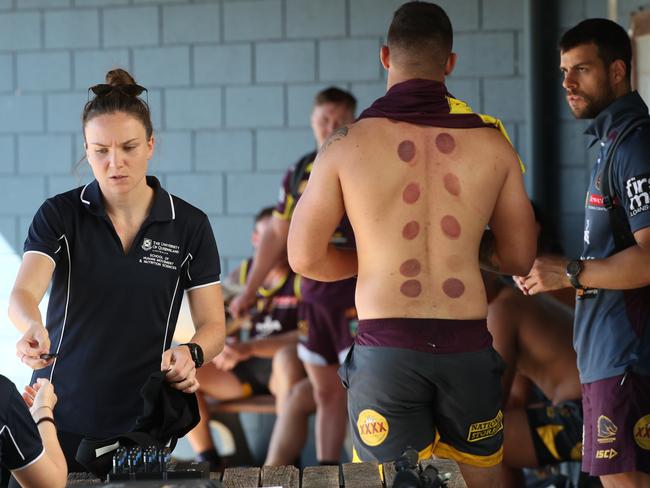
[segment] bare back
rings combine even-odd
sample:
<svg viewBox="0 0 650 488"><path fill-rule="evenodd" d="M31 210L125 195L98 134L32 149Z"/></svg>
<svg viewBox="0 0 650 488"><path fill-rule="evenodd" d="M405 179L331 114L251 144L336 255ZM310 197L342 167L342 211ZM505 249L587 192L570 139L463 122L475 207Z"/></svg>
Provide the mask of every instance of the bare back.
<svg viewBox="0 0 650 488"><path fill-rule="evenodd" d="M399 317L469 319L484 318L487 313L486 295L479 271L479 244L509 175L516 172L521 180L518 160L512 147L499 131L492 128L454 129L421 126L384 119L365 119L353 125L337 150L343 159L337 167L346 210L355 232L358 258L357 310L361 319Z"/></svg>

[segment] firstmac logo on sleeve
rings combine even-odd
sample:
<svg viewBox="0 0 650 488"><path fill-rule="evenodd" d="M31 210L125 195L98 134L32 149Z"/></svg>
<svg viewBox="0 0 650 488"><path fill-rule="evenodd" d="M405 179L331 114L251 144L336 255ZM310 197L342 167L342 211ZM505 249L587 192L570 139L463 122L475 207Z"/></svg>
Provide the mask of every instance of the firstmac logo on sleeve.
<svg viewBox="0 0 650 488"><path fill-rule="evenodd" d="M650 209L650 173L642 175L633 177L627 180L625 187L627 195L630 201L628 212L631 218L639 213L644 212Z"/></svg>

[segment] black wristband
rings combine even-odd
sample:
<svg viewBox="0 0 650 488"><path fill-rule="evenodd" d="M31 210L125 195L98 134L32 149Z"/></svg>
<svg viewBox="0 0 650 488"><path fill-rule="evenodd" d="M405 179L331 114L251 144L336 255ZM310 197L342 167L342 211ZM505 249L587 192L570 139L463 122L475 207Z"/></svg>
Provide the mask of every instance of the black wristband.
<svg viewBox="0 0 650 488"><path fill-rule="evenodd" d="M45 422L51 422L56 428L56 422L55 424L54 418L47 416L43 417L41 417L36 423L37 427L40 423Z"/></svg>

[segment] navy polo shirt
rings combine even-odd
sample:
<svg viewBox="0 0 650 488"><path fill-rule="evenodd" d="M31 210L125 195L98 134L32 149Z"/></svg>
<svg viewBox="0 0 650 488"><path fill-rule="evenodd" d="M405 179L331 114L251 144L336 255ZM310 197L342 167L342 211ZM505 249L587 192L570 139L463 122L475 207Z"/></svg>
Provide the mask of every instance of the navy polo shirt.
<svg viewBox="0 0 650 488"><path fill-rule="evenodd" d="M574 331L574 347L577 352L581 383L588 383L623 374L629 370L646 376L650 376L650 285L641 288L624 290L591 289L577 298ZM601 188L602 164L617 134L637 118L648 118L648 108L636 91L616 99L594 119L586 131L593 139L593 144L599 143L599 156L593 168L585 204L585 221L582 259L605 259L616 252L608 214L603 202L603 193ZM650 225L650 125L645 125L638 128L622 141L612 159L612 181L616 200L625 210L625 215L633 233Z"/></svg>
<svg viewBox="0 0 650 488"><path fill-rule="evenodd" d="M33 381L39 377L51 378L58 396L56 409L57 423L60 430L99 438L113 436L129 431L144 407L139 391L151 373L160 369L161 355L170 346L184 291L220 283L219 255L208 218L202 211L165 191L155 177L147 177L147 183L155 192L152 209L135 238L128 253L124 252L121 242L106 213L98 181L46 200L34 217L24 247L24 251L43 254L52 259L55 265L46 321L53 349L59 356L51 366L34 373Z"/></svg>
<svg viewBox="0 0 650 488"><path fill-rule="evenodd" d="M44 452L42 442L38 430L24 401L13 383L5 377L0 374L0 464L10 470L20 470L33 463L42 456Z"/></svg>

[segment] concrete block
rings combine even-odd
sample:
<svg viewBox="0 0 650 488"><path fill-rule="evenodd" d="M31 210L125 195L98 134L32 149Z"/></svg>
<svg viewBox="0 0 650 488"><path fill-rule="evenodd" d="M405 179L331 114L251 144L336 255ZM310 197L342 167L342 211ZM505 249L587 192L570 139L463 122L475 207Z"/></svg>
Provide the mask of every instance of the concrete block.
<svg viewBox="0 0 650 488"><path fill-rule="evenodd" d="M195 154L197 171L213 171L218 172L251 171L253 167L253 139L251 131L203 131L197 133L195 137Z"/></svg>
<svg viewBox="0 0 650 488"><path fill-rule="evenodd" d="M0 96L0 111L3 115L0 119L0 133L5 132L17 133L32 132L42 132L44 127L44 102L42 95L9 95L7 96Z"/></svg>
<svg viewBox="0 0 650 488"><path fill-rule="evenodd" d="M174 47L152 48L134 49L134 75L138 81L147 87L185 86L190 84L189 51L189 47L185 46Z"/></svg>
<svg viewBox="0 0 650 488"><path fill-rule="evenodd" d="M436 3L445 10L451 21L454 33L464 31L473 31L479 29L479 0L440 0L434 3ZM386 31L389 26L387 24Z"/></svg>
<svg viewBox="0 0 650 488"><path fill-rule="evenodd" d="M129 53L127 49L109 49L105 50L74 51L74 88L86 90L91 86L104 82L104 77L107 72L112 69L119 68L130 70L129 57Z"/></svg>
<svg viewBox="0 0 650 488"><path fill-rule="evenodd" d="M510 29L523 30L524 26L524 3L520 0L483 0L482 16L482 27L487 30Z"/></svg>
<svg viewBox="0 0 650 488"><path fill-rule="evenodd" d="M67 175L55 175L48 177L47 197L49 197L72 190L85 185L93 180L92 176L85 176L73 174L69 174Z"/></svg>
<svg viewBox="0 0 650 488"><path fill-rule="evenodd" d="M13 136L0 136L0 174L10 174L15 172L15 151L14 140Z"/></svg>
<svg viewBox="0 0 650 488"><path fill-rule="evenodd" d="M515 64L514 33L485 33L460 34L454 38L454 49L458 54L458 60L454 74L458 76L505 76L514 74Z"/></svg>
<svg viewBox="0 0 650 488"><path fill-rule="evenodd" d="M0 10L9 10L13 8L13 0L0 0Z"/></svg>
<svg viewBox="0 0 650 488"><path fill-rule="evenodd" d="M165 95L165 125L166 129L202 129L217 128L221 126L221 90L218 88L194 88L192 89L174 89L166 90Z"/></svg>
<svg viewBox="0 0 650 488"><path fill-rule="evenodd" d="M403 2L403 0L350 0L350 20L351 34L354 36L361 36L378 35L385 36L393 16L394 12Z"/></svg>
<svg viewBox="0 0 650 488"><path fill-rule="evenodd" d="M226 190L227 194L227 210L229 214L253 214L262 208L276 203L279 189L281 185L283 173L279 172L272 174L262 174L258 173L242 174L228 174Z"/></svg>
<svg viewBox="0 0 650 488"><path fill-rule="evenodd" d="M477 79L461 79L457 78L452 75L452 76L446 79L446 85L449 92L455 97L467 103L475 111L484 111L480 93L480 81Z"/></svg>
<svg viewBox="0 0 650 488"><path fill-rule="evenodd" d="M93 7L108 6L112 6L127 5L129 2L129 0L74 0L75 6L84 7Z"/></svg>
<svg viewBox="0 0 650 488"><path fill-rule="evenodd" d="M4 51L34 50L41 47L41 27L40 14L37 12L17 12L15 13L6 13L0 14L0 45Z"/></svg>
<svg viewBox="0 0 650 488"><path fill-rule="evenodd" d="M193 52L194 84L235 84L250 83L252 79L252 48L250 44L231 44L222 46L195 46Z"/></svg>
<svg viewBox="0 0 650 488"><path fill-rule="evenodd" d="M525 80L522 78L508 78L502 79L488 78L483 80L484 86L484 112L488 114L503 120L516 121L521 121L525 119Z"/></svg>
<svg viewBox="0 0 650 488"><path fill-rule="evenodd" d="M17 238L18 242L19 254L22 255L24 246L24 242L27 236L28 230L33 218L33 215L36 211L38 207L36 207L32 213L28 216L20 216L18 219L18 234Z"/></svg>
<svg viewBox="0 0 650 488"><path fill-rule="evenodd" d="M45 198L45 178L33 176L0 176L0 188L2 188L2 192L0 192L0 215L7 216L33 216L37 209L43 202Z"/></svg>
<svg viewBox="0 0 650 488"><path fill-rule="evenodd" d="M247 1L224 2L224 37L226 41L280 39L282 35L282 4L280 0L245 0Z"/></svg>
<svg viewBox="0 0 650 488"><path fill-rule="evenodd" d="M171 193L180 197L208 214L219 214L223 212L223 177L219 174L203 174L195 173L193 174L170 174L166 176L167 186L167 190Z"/></svg>
<svg viewBox="0 0 650 488"><path fill-rule="evenodd" d="M72 136L68 135L20 135L18 139L18 173L35 175L42 174L48 175L53 174L65 174L70 172L74 163L71 152L72 144Z"/></svg>
<svg viewBox="0 0 650 488"><path fill-rule="evenodd" d="M222 276L224 277L226 276L235 270L239 269L241 262L246 258L243 254L242 256L222 259L222 263L224 260L225 262L222 266ZM251 248L251 254L253 253L252 246Z"/></svg>
<svg viewBox="0 0 650 488"><path fill-rule="evenodd" d="M82 129L81 116L84 107L89 95L85 92L76 92L74 93L69 93L51 94L47 95L47 131L54 133L66 132L70 133L80 133Z"/></svg>
<svg viewBox="0 0 650 488"><path fill-rule="evenodd" d="M150 90L148 94L143 94L143 98L146 102L148 98L148 103L150 110L151 117L154 130L154 133L159 130L166 128L163 124L162 99L162 90Z"/></svg>
<svg viewBox="0 0 650 488"><path fill-rule="evenodd" d="M0 92L5 91L13 91L13 62L11 54L0 54Z"/></svg>
<svg viewBox="0 0 650 488"><path fill-rule="evenodd" d="M290 38L297 38L313 37L317 38L330 37L340 37L346 35L346 9L345 0L328 0L326 3L321 0L286 0L287 36Z"/></svg>
<svg viewBox="0 0 650 488"><path fill-rule="evenodd" d="M318 92L328 87L328 84L309 84L305 85L288 85L288 124L292 127L308 127L310 124L310 119L315 97Z"/></svg>
<svg viewBox="0 0 650 488"><path fill-rule="evenodd" d="M264 171L271 170L285 171L288 167L296 162L300 157L316 148L315 141L311 129L283 129L279 130L257 130L256 159L256 169Z"/></svg>
<svg viewBox="0 0 650 488"><path fill-rule="evenodd" d="M357 114L360 114L363 110L367 108L378 98L384 95L386 91L386 82L373 82L371 83L353 83L351 89L352 93L357 99Z"/></svg>
<svg viewBox="0 0 650 488"><path fill-rule="evenodd" d="M99 14L97 10L82 9L72 10L46 11L44 14L45 22L45 48L91 48L99 46Z"/></svg>
<svg viewBox="0 0 650 488"><path fill-rule="evenodd" d="M250 256L252 253L252 247L250 243L250 236L253 226L253 218L250 216L241 217L225 216L212 216L210 220L213 230L221 258L245 256ZM222 279L226 274L222 273ZM235 267L239 265L238 261Z"/></svg>
<svg viewBox="0 0 650 488"><path fill-rule="evenodd" d="M226 87L226 125L233 128L252 127L281 127L284 122L284 95L282 87L276 86L257 86L253 87Z"/></svg>
<svg viewBox="0 0 650 488"><path fill-rule="evenodd" d="M189 0L133 0L134 5L135 4L155 4L174 3L188 3L191 1Z"/></svg>
<svg viewBox="0 0 650 488"><path fill-rule="evenodd" d="M41 90L52 91L69 89L71 86L71 56L69 52L36 52L34 53L21 53L17 55L17 85L19 90Z"/></svg>
<svg viewBox="0 0 650 488"><path fill-rule="evenodd" d="M256 82L302 82L315 80L315 46L313 42L305 41L301 42L288 42L258 43L256 47Z"/></svg>
<svg viewBox="0 0 650 488"><path fill-rule="evenodd" d="M67 7L71 5L71 0L16 0L16 7L19 9L45 8L60 7Z"/></svg>
<svg viewBox="0 0 650 488"><path fill-rule="evenodd" d="M4 239L13 251L17 254L22 254L22 246L18 242L17 227L16 218L12 216L7 217L0 217L0 238Z"/></svg>
<svg viewBox="0 0 650 488"><path fill-rule="evenodd" d="M584 2L580 1L571 1L567 2L558 2L558 6L559 26L563 28L568 28L572 27L585 18ZM591 0L594 4L593 0Z"/></svg>
<svg viewBox="0 0 650 488"><path fill-rule="evenodd" d="M159 172L190 172L192 169L192 138L190 132L160 132L156 134L156 142L153 159L149 164L149 171L155 174Z"/></svg>
<svg viewBox="0 0 650 488"><path fill-rule="evenodd" d="M589 163L586 156L586 147L590 138L584 135L584 131L588 122L577 120L573 121L563 121L558 124L559 128L558 148L559 158L559 165L563 167L570 167L574 168L578 167L583 168Z"/></svg>
<svg viewBox="0 0 650 488"><path fill-rule="evenodd" d="M104 10L103 15L103 45L106 47L127 47L138 46L157 45L159 41L159 30L158 9L155 7L129 7L127 8L112 8Z"/></svg>
<svg viewBox="0 0 650 488"><path fill-rule="evenodd" d="M164 44L175 43L212 42L219 42L220 38L220 11L218 2L213 4L203 4L188 6L181 5L167 6L163 7L163 40Z"/></svg>
<svg viewBox="0 0 650 488"><path fill-rule="evenodd" d="M320 42L319 57L319 80L324 81L335 81L339 80L362 81L378 80L380 76L379 52L380 44L377 39L359 39L349 40L326 40Z"/></svg>
<svg viewBox="0 0 650 488"><path fill-rule="evenodd" d="M513 139L513 143L517 152L525 165L527 166L532 163L528 156L527 124L524 122L520 122L516 124L517 135L515 142Z"/></svg>

